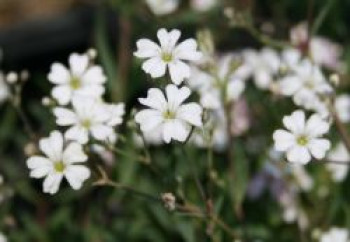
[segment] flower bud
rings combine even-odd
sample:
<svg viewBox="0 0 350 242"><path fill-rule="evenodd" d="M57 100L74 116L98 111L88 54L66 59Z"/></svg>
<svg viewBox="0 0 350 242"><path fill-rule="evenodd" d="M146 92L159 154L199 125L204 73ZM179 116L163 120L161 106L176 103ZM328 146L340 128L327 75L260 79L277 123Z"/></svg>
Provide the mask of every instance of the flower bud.
<svg viewBox="0 0 350 242"><path fill-rule="evenodd" d="M329 79L332 85L336 87L338 87L340 83L340 79L338 74L334 73L330 75Z"/></svg>
<svg viewBox="0 0 350 242"><path fill-rule="evenodd" d="M163 193L162 195L161 193L161 198L166 209L168 209L170 211L174 211L176 207L176 200L175 196L171 193Z"/></svg>
<svg viewBox="0 0 350 242"><path fill-rule="evenodd" d="M15 84L18 80L18 74L14 72L10 72L6 75L6 79L7 83L11 84Z"/></svg>
<svg viewBox="0 0 350 242"><path fill-rule="evenodd" d="M91 60L94 60L97 56L97 52L95 48L91 48L87 50L87 54Z"/></svg>

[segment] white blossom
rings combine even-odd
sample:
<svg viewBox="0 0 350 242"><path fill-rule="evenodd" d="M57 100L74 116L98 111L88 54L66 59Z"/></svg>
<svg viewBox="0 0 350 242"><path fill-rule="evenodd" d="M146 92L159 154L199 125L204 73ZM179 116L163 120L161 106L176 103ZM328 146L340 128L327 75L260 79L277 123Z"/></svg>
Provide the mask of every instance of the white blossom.
<svg viewBox="0 0 350 242"><path fill-rule="evenodd" d="M6 236L2 233L0 231L0 242L7 242L8 241Z"/></svg>
<svg viewBox="0 0 350 242"><path fill-rule="evenodd" d="M135 116L135 120L140 126L143 133L151 132L157 129L162 130L162 137L165 142L168 143L172 140L185 141L190 133L192 126L201 127L202 125L202 107L194 102L183 104L184 101L189 97L191 93L190 89L186 87L178 88L172 84L166 86L166 93L165 97L163 93L160 89L154 88L149 89L148 93L146 98L139 98L140 103L150 108L138 112Z"/></svg>
<svg viewBox="0 0 350 242"><path fill-rule="evenodd" d="M192 67L191 77L188 82L192 89L196 90L200 95L200 102L202 106L208 109L216 109L223 108L223 102L230 101L236 101L240 98L242 94L245 89L245 83L243 80L244 76L243 71L237 72L237 70L231 70L235 60L233 55L227 55L220 58L217 62L217 70L212 74L206 72L201 70L196 67Z"/></svg>
<svg viewBox="0 0 350 242"><path fill-rule="evenodd" d="M330 149L330 142L326 139L320 137L329 131L329 124L321 118L319 114L314 114L306 121L304 112L300 110L294 112L289 116L285 116L283 119L283 124L287 130L276 130L273 135L275 149L278 151L286 152L287 160L294 163L305 164L311 160L312 156L318 159L324 158L326 151Z"/></svg>
<svg viewBox="0 0 350 242"><path fill-rule="evenodd" d="M4 74L1 71L0 73L0 103L2 103L7 100L10 96L10 91L8 85L5 80Z"/></svg>
<svg viewBox="0 0 350 242"><path fill-rule="evenodd" d="M160 45L148 39L141 39L137 41L137 51L133 53L137 58L148 59L143 63L142 68L146 73L150 74L152 78L156 78L164 76L168 68L172 82L177 85L181 84L184 79L190 77L190 67L184 61L198 61L202 56L201 52L197 51L197 42L193 39L188 39L176 45L181 35L180 31L176 29L172 30L169 33L166 29L162 29L158 30L157 35Z"/></svg>
<svg viewBox="0 0 350 242"><path fill-rule="evenodd" d="M350 95L346 94L342 94L342 95L337 96L335 100L335 108L340 120L343 122L347 123L350 122Z"/></svg>
<svg viewBox="0 0 350 242"><path fill-rule="evenodd" d="M278 72L281 63L281 59L275 50L269 48L265 48L260 51L252 50L247 50L243 52L244 61L250 66L254 81L257 87L264 90L269 89L275 77L274 77Z"/></svg>
<svg viewBox="0 0 350 242"><path fill-rule="evenodd" d="M191 0L191 6L194 10L199 11L207 11L213 8L218 2L217 0Z"/></svg>
<svg viewBox="0 0 350 242"><path fill-rule="evenodd" d="M48 80L52 83L56 85L52 90L52 96L57 100L60 105L65 105L69 103L74 96L80 96L96 98L100 97L104 93L105 89L103 85L106 80L106 78L101 67L96 65L89 65L89 56L86 54L80 55L75 53L70 55L69 60L69 69L60 63L55 63L51 66L51 70L48 76Z"/></svg>
<svg viewBox="0 0 350 242"><path fill-rule="evenodd" d="M322 72L318 66L313 65L309 60L305 59L295 66L291 73L288 74L280 80L280 92L284 95L289 96L293 96L293 100L296 105L301 106L309 110L315 111L325 117L328 112L325 103L321 100L321 96L333 92L331 87L326 80Z"/></svg>
<svg viewBox="0 0 350 242"><path fill-rule="evenodd" d="M329 230L329 231L322 234L319 241L322 242L349 242L349 230L345 228L340 228L334 227Z"/></svg>
<svg viewBox="0 0 350 242"><path fill-rule="evenodd" d="M327 159L329 162L326 166L327 170L331 173L331 177L333 181L338 182L343 182L346 177L348 173L349 167L346 163L350 163L350 155L345 146L343 143L339 143L327 154ZM333 163L331 162L343 163L345 164L339 164Z"/></svg>
<svg viewBox="0 0 350 242"><path fill-rule="evenodd" d="M90 177L90 170L85 166L81 164L86 162L88 158L84 152L82 146L76 142L72 142L65 145L63 137L61 133L57 131L52 131L49 137L41 139L39 143L40 150L44 153L45 156L32 156L27 161L27 166L31 171L30 176L34 178L43 178L45 177L43 185L43 191L46 193L54 194L58 191L61 181L65 177L72 188L76 190L80 189L84 181Z"/></svg>
<svg viewBox="0 0 350 242"><path fill-rule="evenodd" d="M148 6L153 13L153 14L158 15L164 15L169 14L175 11L178 7L180 2L178 1L180 0L145 0Z"/></svg>
<svg viewBox="0 0 350 242"><path fill-rule="evenodd" d="M89 136L90 136L99 141L107 141L114 133L113 127L121 123L124 112L124 105L107 105L99 101L93 99L76 97L72 101L73 110L66 108L58 107L54 108L53 112L56 117L56 123L61 126L67 126L71 127L65 132L65 138L69 140L74 140L82 144L86 144L89 140Z"/></svg>

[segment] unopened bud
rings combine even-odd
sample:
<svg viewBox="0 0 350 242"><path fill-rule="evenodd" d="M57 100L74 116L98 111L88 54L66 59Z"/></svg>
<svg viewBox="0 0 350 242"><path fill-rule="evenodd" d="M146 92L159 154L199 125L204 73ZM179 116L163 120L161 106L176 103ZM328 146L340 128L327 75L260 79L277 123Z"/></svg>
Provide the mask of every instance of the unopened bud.
<svg viewBox="0 0 350 242"><path fill-rule="evenodd" d="M92 48L91 48L87 50L87 54L91 60L95 59L97 57L97 53L96 49Z"/></svg>
<svg viewBox="0 0 350 242"><path fill-rule="evenodd" d="M26 70L22 70L20 74L20 78L22 82L23 80L23 82L28 80L29 76L29 72Z"/></svg>
<svg viewBox="0 0 350 242"><path fill-rule="evenodd" d="M10 72L6 75L6 79L7 83L11 84L15 84L18 80L18 74L14 72Z"/></svg>
<svg viewBox="0 0 350 242"><path fill-rule="evenodd" d="M329 79L332 85L336 87L339 86L340 82L340 79L338 74L334 73L330 75Z"/></svg>
<svg viewBox="0 0 350 242"><path fill-rule="evenodd" d="M176 207L176 200L175 196L171 193L163 193L162 195L161 193L161 198L166 209L168 209L170 211L174 211Z"/></svg>
<svg viewBox="0 0 350 242"><path fill-rule="evenodd" d="M52 99L49 97L43 97L41 103L42 101L42 105L45 106L50 106L52 103Z"/></svg>
<svg viewBox="0 0 350 242"><path fill-rule="evenodd" d="M29 143L27 143L24 147L24 152L27 156L31 156L37 153L37 148L35 144L31 142Z"/></svg>

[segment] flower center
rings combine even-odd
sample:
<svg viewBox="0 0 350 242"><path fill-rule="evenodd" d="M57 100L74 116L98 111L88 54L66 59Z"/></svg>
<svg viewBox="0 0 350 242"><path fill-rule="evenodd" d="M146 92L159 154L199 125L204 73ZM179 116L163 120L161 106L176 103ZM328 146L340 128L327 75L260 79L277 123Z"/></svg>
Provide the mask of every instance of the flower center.
<svg viewBox="0 0 350 242"><path fill-rule="evenodd" d="M308 138L306 136L302 135L298 137L297 140L297 144L301 145L299 146L304 146L308 144Z"/></svg>
<svg viewBox="0 0 350 242"><path fill-rule="evenodd" d="M310 80L306 80L305 85L306 88L312 90L314 89L315 85L312 79L308 79Z"/></svg>
<svg viewBox="0 0 350 242"><path fill-rule="evenodd" d="M169 119L167 120L171 119L174 119L175 117L175 113L169 110L166 110L163 114L164 119Z"/></svg>
<svg viewBox="0 0 350 242"><path fill-rule="evenodd" d="M167 63L171 62L173 58L171 53L163 52L162 55L162 60Z"/></svg>
<svg viewBox="0 0 350 242"><path fill-rule="evenodd" d="M74 90L76 90L80 88L81 86L81 80L77 77L72 77L70 81L70 87Z"/></svg>
<svg viewBox="0 0 350 242"><path fill-rule="evenodd" d="M83 121L82 119L81 124L84 128L89 129L91 126L91 121L87 119L84 120Z"/></svg>
<svg viewBox="0 0 350 242"><path fill-rule="evenodd" d="M64 169L65 171L66 165L61 161L57 162L55 162L54 167L55 171L59 173L63 173Z"/></svg>

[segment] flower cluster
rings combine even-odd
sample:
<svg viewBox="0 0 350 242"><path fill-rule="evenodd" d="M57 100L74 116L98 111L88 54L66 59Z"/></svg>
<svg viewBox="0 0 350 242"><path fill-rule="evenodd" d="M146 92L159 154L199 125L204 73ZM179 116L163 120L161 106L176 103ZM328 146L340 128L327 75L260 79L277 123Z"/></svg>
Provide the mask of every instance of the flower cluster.
<svg viewBox="0 0 350 242"><path fill-rule="evenodd" d="M137 50L134 54L136 57L148 59L142 65L142 69L153 78L161 77L165 75L168 68L171 81L175 84L168 84L165 89L165 96L160 88L152 88L149 90L146 98L139 98L140 103L150 108L138 112L135 116L135 120L139 125L145 137L150 133L158 133L163 140L168 143L172 140L183 142L187 140L193 127L202 127L202 107L195 102L185 103L183 102L190 97L191 91L187 86L179 87L184 80L189 78L191 73L190 68L184 61L198 61L202 55L197 49L197 42L193 39L188 39L177 45L177 43L181 35L180 31L175 29L168 32L166 29L159 29L157 35L161 46L148 39L141 39L137 41Z"/></svg>
<svg viewBox="0 0 350 242"><path fill-rule="evenodd" d="M114 104L105 103L102 96L105 91L103 84L107 81L101 67L93 63L93 59L87 54L78 54L74 53L69 58L69 69L62 64L58 63L54 63L48 76L48 80L55 85L51 93L57 104L49 100L42 103L52 107L53 113L56 118L56 124L61 127L68 127L64 134L58 131L52 131L49 137L41 139L39 143L39 148L44 155L35 155L30 157L27 161L27 166L31 170L30 176L34 178L45 178L43 185L43 191L47 193L53 194L57 192L64 176L72 188L77 190L81 188L84 181L90 177L90 172L89 168L83 165L88 159L88 157L84 150L84 145L100 142L114 143L117 139L115 128L122 123L124 112L124 103Z"/></svg>

